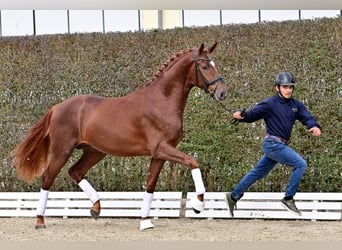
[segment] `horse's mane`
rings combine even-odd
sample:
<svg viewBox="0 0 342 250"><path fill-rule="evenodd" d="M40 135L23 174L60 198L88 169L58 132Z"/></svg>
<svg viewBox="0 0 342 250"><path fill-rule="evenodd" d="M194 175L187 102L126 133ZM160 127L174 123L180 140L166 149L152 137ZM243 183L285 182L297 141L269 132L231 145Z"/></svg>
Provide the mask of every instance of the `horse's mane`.
<svg viewBox="0 0 342 250"><path fill-rule="evenodd" d="M141 88L145 87L149 85L153 82L159 77L161 73L165 71L165 69L176 61L176 59L177 59L183 55L193 51L196 49L188 49L181 51L177 52L173 55L157 70L155 72L150 81L140 86L140 88Z"/></svg>

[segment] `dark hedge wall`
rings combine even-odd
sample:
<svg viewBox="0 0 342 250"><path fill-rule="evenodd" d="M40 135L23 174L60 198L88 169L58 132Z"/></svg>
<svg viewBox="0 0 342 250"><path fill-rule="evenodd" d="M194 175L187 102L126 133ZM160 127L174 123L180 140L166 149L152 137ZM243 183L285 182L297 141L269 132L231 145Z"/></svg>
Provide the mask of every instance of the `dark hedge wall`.
<svg viewBox="0 0 342 250"><path fill-rule="evenodd" d="M294 96L305 103L323 127L323 135L314 139L300 123L296 123L290 143L308 162L309 166L299 190L303 192L342 192L342 169L341 165L342 145L342 18L299 21L272 22L243 25L231 25L165 30L155 30L146 32L71 34L0 38L0 131L1 135L0 150L0 191L38 191L41 185L38 178L31 186L16 178L14 169L10 165L10 152L24 137L29 128L54 104L74 95L89 94L115 97L124 95L150 80L154 72L174 53L184 49L197 47L203 42L208 45L218 41L218 47L214 53L215 61L230 90L229 98L225 103L227 111L203 92L195 88L191 93L186 110L184 128L185 136L179 147L189 154L197 155L208 191L228 191L255 164L261 155L261 143L265 132L263 122L233 126L229 124L232 110L251 106L260 100L273 94L273 82L277 73L284 70L293 71L298 81ZM98 191L143 191L149 162L149 158L119 158L108 156L88 173L88 178ZM156 188L162 190L193 191L194 187L189 169L180 164L166 163ZM290 172L289 168L279 165L269 176L252 186L248 191L283 191L287 184ZM77 186L67 175L67 169L80 153L76 151L55 182L52 190L79 190Z"/></svg>

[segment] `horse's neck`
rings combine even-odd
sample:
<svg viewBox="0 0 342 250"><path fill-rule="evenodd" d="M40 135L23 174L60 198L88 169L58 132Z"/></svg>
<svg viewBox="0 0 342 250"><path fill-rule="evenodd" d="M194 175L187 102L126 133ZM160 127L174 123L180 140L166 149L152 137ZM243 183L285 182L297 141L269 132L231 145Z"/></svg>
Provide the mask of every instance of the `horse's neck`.
<svg viewBox="0 0 342 250"><path fill-rule="evenodd" d="M178 110L178 112L184 112L188 96L191 90L192 86L188 81L189 70L195 70L191 68L193 61L193 54L185 54L178 58L170 65L163 69L155 79L143 88L143 92L144 98L150 98L154 100L153 102L157 101L168 105L164 108Z"/></svg>
<svg viewBox="0 0 342 250"><path fill-rule="evenodd" d="M179 69L172 72L171 71L163 72L163 74L155 83L155 87L157 91L161 93L162 96L168 100L173 100L168 102L172 105L179 106L183 110L184 110L187 100L189 94L192 87L187 81L187 77L188 71L185 67L179 67Z"/></svg>
<svg viewBox="0 0 342 250"><path fill-rule="evenodd" d="M178 96L178 98L182 97L185 99L187 99L189 93L192 87L192 86L188 81L188 76L190 68L193 62L193 59L190 54L186 55L181 56L183 57L178 58L176 62L175 62L170 66L164 70L156 80L155 84L157 88L158 88L167 96Z"/></svg>

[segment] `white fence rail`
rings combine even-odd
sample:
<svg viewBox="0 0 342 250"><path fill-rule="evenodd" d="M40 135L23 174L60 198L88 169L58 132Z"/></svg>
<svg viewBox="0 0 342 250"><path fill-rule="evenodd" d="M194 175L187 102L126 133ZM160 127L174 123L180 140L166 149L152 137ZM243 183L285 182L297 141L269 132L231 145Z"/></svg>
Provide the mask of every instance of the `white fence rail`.
<svg viewBox="0 0 342 250"><path fill-rule="evenodd" d="M283 208L280 204L280 200L283 196L283 193L268 192L246 192L244 196L237 204L237 210L234 211L234 218L239 219L286 219L309 220L342 220L342 193L297 193L295 197L297 208L303 212L301 216L294 215ZM188 192L185 199L182 198L182 192L155 192L150 215L155 218L161 217L180 218L178 217L195 218L205 218L209 219L222 218L232 219L231 218L224 201L224 192L209 192L205 193L205 210L198 214L194 213L188 201L197 194L193 192ZM90 209L92 205L84 192L50 192L45 215L49 217L86 217L90 216ZM140 217L140 209L142 204L143 192L98 192L101 199L101 217ZM39 192L0 192L0 217L35 217L38 203Z"/></svg>
<svg viewBox="0 0 342 250"><path fill-rule="evenodd" d="M302 216L295 215L289 212L281 206L280 200L283 198L284 193L268 192L246 192L242 199L237 202L237 208L234 212L234 218L282 219L313 220L342 220L342 193L297 193L295 199L297 208L302 212ZM227 209L224 199L224 192L213 192L205 194L205 210L198 214L194 213L188 201L197 194L189 192L187 195L185 217L192 218L231 218L230 214Z"/></svg>
<svg viewBox="0 0 342 250"><path fill-rule="evenodd" d="M50 192L45 214L45 216L77 217L85 217L90 216L90 209L92 205L90 201L84 192ZM101 203L101 217L140 217L140 209L142 204L143 192L99 192ZM38 203L39 192L4 192L0 194L0 217L35 217ZM180 215L182 192L155 192L150 214L153 217L179 217Z"/></svg>

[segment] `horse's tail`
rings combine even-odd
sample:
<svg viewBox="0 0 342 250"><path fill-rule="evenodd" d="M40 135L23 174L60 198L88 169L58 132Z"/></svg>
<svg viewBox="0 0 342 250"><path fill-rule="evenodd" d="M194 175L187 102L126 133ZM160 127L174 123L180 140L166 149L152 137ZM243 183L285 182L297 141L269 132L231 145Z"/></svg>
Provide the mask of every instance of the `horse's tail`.
<svg viewBox="0 0 342 250"><path fill-rule="evenodd" d="M54 109L50 109L30 130L25 140L20 143L15 149L12 153L12 166L16 168L17 176L31 184L33 182L34 178L41 175L46 167L48 163L48 157L50 141L49 136L49 130L50 120Z"/></svg>

